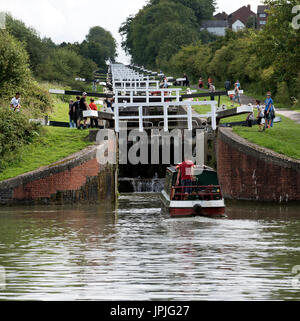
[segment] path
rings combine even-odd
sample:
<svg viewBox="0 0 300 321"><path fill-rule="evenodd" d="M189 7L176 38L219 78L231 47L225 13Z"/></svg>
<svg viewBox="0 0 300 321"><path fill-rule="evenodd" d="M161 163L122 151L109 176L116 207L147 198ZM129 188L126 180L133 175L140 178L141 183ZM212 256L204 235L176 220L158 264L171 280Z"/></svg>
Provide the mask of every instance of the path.
<svg viewBox="0 0 300 321"><path fill-rule="evenodd" d="M282 110L277 109L277 113L282 115L290 119L296 121L299 125L300 123L300 113L296 111L288 110Z"/></svg>

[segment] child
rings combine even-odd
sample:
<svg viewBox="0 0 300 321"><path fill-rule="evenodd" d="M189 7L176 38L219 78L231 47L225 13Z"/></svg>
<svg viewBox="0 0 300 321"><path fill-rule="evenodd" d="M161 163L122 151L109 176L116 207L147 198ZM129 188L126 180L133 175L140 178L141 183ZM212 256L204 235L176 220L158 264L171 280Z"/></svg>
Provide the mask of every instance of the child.
<svg viewBox="0 0 300 321"><path fill-rule="evenodd" d="M250 112L247 117L246 122L247 120L247 125L248 127L252 127L252 122L254 119L254 117L253 112Z"/></svg>
<svg viewBox="0 0 300 321"><path fill-rule="evenodd" d="M257 119L258 124L259 128L259 132L263 131L263 127L262 120L264 117L263 109L261 105L260 107L260 101L258 100L256 100L256 106L258 114Z"/></svg>
<svg viewBox="0 0 300 321"><path fill-rule="evenodd" d="M75 101L71 100L69 102L69 122L70 128L76 128L76 125L74 121L74 110L73 108L74 102Z"/></svg>

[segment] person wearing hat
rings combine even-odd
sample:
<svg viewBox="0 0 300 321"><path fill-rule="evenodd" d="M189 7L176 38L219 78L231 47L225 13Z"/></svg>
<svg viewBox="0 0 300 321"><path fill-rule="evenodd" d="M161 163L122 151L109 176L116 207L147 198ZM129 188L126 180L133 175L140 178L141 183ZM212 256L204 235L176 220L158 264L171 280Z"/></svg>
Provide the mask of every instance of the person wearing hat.
<svg viewBox="0 0 300 321"><path fill-rule="evenodd" d="M90 110L90 108L87 102L86 101L87 94L85 91L82 95L82 98L80 99L79 106L79 114L78 129L82 128L81 127L81 123L82 119L84 121L84 125L83 129L86 129L87 127L87 118L85 117L83 117L83 112L87 110Z"/></svg>

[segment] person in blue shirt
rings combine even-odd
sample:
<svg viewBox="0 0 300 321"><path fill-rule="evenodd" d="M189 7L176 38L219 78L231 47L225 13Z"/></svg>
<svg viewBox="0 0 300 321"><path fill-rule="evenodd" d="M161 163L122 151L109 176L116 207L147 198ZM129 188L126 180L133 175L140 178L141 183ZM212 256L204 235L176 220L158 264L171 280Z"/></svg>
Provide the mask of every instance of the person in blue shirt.
<svg viewBox="0 0 300 321"><path fill-rule="evenodd" d="M271 97L271 92L268 92L267 95L267 99L265 101L265 117L266 121L265 125L265 129L268 128L270 128L272 122L273 114L273 101Z"/></svg>

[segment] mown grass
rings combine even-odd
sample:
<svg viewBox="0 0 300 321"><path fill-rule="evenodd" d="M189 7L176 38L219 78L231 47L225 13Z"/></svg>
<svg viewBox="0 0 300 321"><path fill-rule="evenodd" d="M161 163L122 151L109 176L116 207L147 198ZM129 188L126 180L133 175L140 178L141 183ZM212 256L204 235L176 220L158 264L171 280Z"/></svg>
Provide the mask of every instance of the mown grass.
<svg viewBox="0 0 300 321"><path fill-rule="evenodd" d="M264 132L258 132L258 125L251 128L247 127L234 127L232 131L251 142L264 147L272 150L276 152L296 159L300 159L300 125L294 121L282 116L279 116L283 119L281 123L275 123L273 128L268 129Z"/></svg>
<svg viewBox="0 0 300 321"><path fill-rule="evenodd" d="M16 158L18 160L10 164L11 165L0 174L0 181L18 176L19 175L29 172L58 161L74 153L79 151L92 144L92 143L86 140L88 133L87 131L79 131L76 129L48 127L42 129L40 136L30 145L27 145L23 147Z"/></svg>
<svg viewBox="0 0 300 321"><path fill-rule="evenodd" d="M227 109L235 108L241 106L237 103L234 103L234 107L230 106L232 105L232 103L229 97L225 96L221 96L220 105L220 106L225 105L227 106ZM247 116L245 113L244 115L240 115L227 118L221 120L221 123L236 122L242 121L246 120ZM202 114L207 114L205 113L211 112L211 106L209 105L206 105L202 106L193 106L193 108L197 113ZM205 98L198 98L200 99L193 99L196 101L205 101L205 99ZM207 97L206 99L209 103L210 100L210 97ZM218 97L216 95L215 100L218 101Z"/></svg>

